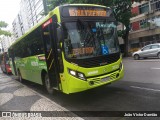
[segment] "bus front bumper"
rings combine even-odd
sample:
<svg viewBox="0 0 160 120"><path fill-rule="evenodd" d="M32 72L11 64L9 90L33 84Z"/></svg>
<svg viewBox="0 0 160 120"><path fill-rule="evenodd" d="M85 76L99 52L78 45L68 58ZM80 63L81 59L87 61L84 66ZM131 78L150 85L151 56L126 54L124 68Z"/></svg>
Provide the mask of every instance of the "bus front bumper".
<svg viewBox="0 0 160 120"><path fill-rule="evenodd" d="M107 84L111 83L120 79L123 78L124 74L124 69L123 66L121 70L118 70L109 74L104 75L96 77L89 78L86 80L81 80L72 76L69 77L71 77L68 92L67 91L68 95L70 93L74 93L83 91L94 88Z"/></svg>

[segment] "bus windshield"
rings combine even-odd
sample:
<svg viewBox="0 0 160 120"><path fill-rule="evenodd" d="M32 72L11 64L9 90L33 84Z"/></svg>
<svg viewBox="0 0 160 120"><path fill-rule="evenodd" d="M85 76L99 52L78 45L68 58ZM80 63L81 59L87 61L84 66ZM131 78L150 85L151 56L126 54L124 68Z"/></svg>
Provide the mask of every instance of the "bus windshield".
<svg viewBox="0 0 160 120"><path fill-rule="evenodd" d="M114 22L106 21L85 21L79 20L76 22L67 22L63 24L64 34L64 46L65 56L70 59L76 58L77 59L82 59L99 56L112 54L115 53L120 52L117 34L116 25L115 26Z"/></svg>

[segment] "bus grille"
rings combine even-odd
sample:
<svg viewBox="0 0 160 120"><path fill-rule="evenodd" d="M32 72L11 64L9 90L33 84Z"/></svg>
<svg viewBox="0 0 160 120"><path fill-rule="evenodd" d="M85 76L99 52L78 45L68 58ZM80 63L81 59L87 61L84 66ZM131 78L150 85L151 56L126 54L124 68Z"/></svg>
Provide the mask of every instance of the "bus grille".
<svg viewBox="0 0 160 120"><path fill-rule="evenodd" d="M103 82L102 83L101 78L97 78L95 80L95 78L88 81L91 82L91 81L95 83L92 85L96 85L100 84L105 83L105 82ZM116 74L118 73L114 73L109 76L111 78L107 81L106 82L111 81L115 80L116 78Z"/></svg>
<svg viewBox="0 0 160 120"><path fill-rule="evenodd" d="M78 66L87 68L96 67L107 65L115 62L119 60L120 56L120 53L116 53L114 54L103 56L96 57L85 59L73 59L70 61L68 62L74 62L72 63L78 64Z"/></svg>

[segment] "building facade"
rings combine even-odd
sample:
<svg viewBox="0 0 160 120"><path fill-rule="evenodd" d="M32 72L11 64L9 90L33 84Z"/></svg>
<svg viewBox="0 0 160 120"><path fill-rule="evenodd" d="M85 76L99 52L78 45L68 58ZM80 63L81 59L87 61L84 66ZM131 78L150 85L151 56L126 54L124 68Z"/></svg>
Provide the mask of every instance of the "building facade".
<svg viewBox="0 0 160 120"><path fill-rule="evenodd" d="M131 28L129 36L129 51L134 51L148 44L155 43L156 43L160 42L160 0L148 0L150 1L146 1L139 3L133 4L132 13L134 17L133 16L130 20L131 24Z"/></svg>
<svg viewBox="0 0 160 120"><path fill-rule="evenodd" d="M14 38L12 39L16 39L20 37L36 24L43 19L44 15L43 12L44 14L44 9L43 0L21 0L20 7L20 11L15 19L12 24L13 28L13 32Z"/></svg>
<svg viewBox="0 0 160 120"><path fill-rule="evenodd" d="M0 53L7 52L8 48L12 43L13 42L11 37L8 36L4 36L0 38Z"/></svg>
<svg viewBox="0 0 160 120"><path fill-rule="evenodd" d="M43 0L21 0L20 6L20 10L13 22L12 24L12 28L11 33L12 33L12 37L5 37L5 36L1 38L0 39L0 52L6 52L9 46L13 43L20 37L24 34L31 28L44 18L44 7Z"/></svg>

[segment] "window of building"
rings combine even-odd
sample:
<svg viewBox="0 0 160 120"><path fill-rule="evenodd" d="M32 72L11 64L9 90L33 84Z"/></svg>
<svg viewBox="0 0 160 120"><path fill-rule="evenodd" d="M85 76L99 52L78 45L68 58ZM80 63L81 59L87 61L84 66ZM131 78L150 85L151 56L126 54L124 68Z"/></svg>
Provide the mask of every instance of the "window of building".
<svg viewBox="0 0 160 120"><path fill-rule="evenodd" d="M40 6L36 11L37 14L42 13L43 9L43 6Z"/></svg>
<svg viewBox="0 0 160 120"><path fill-rule="evenodd" d="M144 28L149 27L149 24L148 19L142 19L144 20L140 20L140 28Z"/></svg>
<svg viewBox="0 0 160 120"><path fill-rule="evenodd" d="M151 3L151 10L158 11L160 10L160 0L152 0Z"/></svg>
<svg viewBox="0 0 160 120"><path fill-rule="evenodd" d="M147 3L144 4L139 6L139 10L140 14L142 14L149 11L149 4Z"/></svg>
<svg viewBox="0 0 160 120"><path fill-rule="evenodd" d="M43 4L41 0L40 0L36 2L35 1L35 6L39 6L38 7Z"/></svg>

